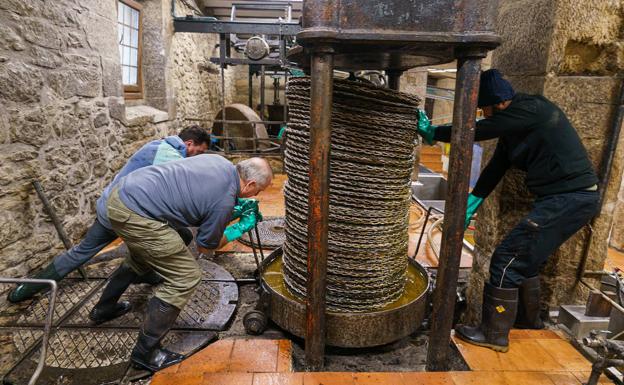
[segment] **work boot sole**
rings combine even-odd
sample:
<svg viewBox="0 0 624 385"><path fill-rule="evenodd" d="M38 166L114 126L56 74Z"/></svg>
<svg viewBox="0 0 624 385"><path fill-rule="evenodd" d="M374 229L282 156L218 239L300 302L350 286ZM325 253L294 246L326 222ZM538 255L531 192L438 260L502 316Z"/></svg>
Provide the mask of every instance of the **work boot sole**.
<svg viewBox="0 0 624 385"><path fill-rule="evenodd" d="M508 346L503 346L491 344L484 342L480 342L476 341L464 336L460 333L456 333L456 336L462 340L473 345L489 348L497 352L505 353L508 352L509 348Z"/></svg>

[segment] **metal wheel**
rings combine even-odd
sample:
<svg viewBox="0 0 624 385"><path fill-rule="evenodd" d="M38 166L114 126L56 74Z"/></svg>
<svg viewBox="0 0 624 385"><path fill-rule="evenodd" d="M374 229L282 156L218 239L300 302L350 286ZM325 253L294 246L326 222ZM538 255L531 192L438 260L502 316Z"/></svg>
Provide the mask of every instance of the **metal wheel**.
<svg viewBox="0 0 624 385"><path fill-rule="evenodd" d="M267 327L268 319L265 313L257 310L253 310L247 313L246 313L243 319L243 323L246 333L252 335L259 335L263 333Z"/></svg>

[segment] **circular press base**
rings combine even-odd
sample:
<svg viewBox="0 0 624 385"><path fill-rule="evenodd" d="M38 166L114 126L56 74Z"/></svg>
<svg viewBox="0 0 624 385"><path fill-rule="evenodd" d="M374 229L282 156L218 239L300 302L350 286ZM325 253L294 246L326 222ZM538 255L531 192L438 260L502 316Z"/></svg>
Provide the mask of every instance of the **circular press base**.
<svg viewBox="0 0 624 385"><path fill-rule="evenodd" d="M413 259L409 259L408 278L404 295L400 299L381 310L365 313L326 312L326 326L327 330L326 341L327 345L346 348L357 348L377 346L393 342L411 334L420 326L425 314L429 284L429 278L424 268ZM281 328L301 338L305 338L306 320L306 304L288 292L285 286L281 268L282 249L278 248L263 263L262 288L270 295L269 317Z"/></svg>

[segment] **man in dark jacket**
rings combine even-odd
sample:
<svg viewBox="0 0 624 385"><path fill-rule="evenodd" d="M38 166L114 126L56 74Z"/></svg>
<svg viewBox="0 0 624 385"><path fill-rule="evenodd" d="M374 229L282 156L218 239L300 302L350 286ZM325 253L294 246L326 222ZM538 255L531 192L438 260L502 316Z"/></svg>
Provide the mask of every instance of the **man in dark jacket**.
<svg viewBox="0 0 624 385"><path fill-rule="evenodd" d="M498 138L498 142L493 156L483 171L474 189L468 196L466 227L474 213L503 177L507 169L514 167L526 172L526 184L530 192L536 196L532 209L507 235L494 251L490 264L490 278L484 288L481 324L475 327L460 325L456 327L456 335L467 342L503 352L508 351L508 332L513 327L539 329L544 328L539 313L540 285L539 272L549 256L564 242L591 220L598 212L598 178L577 133L562 110L543 96L515 93L512 87L496 69L482 72L478 106L483 110L485 119L476 122L475 141ZM434 140L450 142L451 126L432 126L422 113L418 132L430 145Z"/></svg>

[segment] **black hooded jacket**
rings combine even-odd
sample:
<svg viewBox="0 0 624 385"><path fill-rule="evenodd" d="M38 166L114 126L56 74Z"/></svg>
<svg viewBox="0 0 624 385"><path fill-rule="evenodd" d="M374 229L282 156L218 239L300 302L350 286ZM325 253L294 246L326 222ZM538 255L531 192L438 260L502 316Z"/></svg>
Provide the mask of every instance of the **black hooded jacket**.
<svg viewBox="0 0 624 385"><path fill-rule="evenodd" d="M493 117L477 121L474 141L479 141L498 138L498 143L493 156L481 174L472 194L482 198L487 197L496 186L508 168L514 167L527 172L526 183L529 190L537 196L541 196L575 191L591 187L597 183L598 179L584 147L577 133L561 109L544 97L537 95L518 94L514 96L510 105L504 110L495 112ZM438 126L433 139L445 142L450 142L451 126Z"/></svg>

